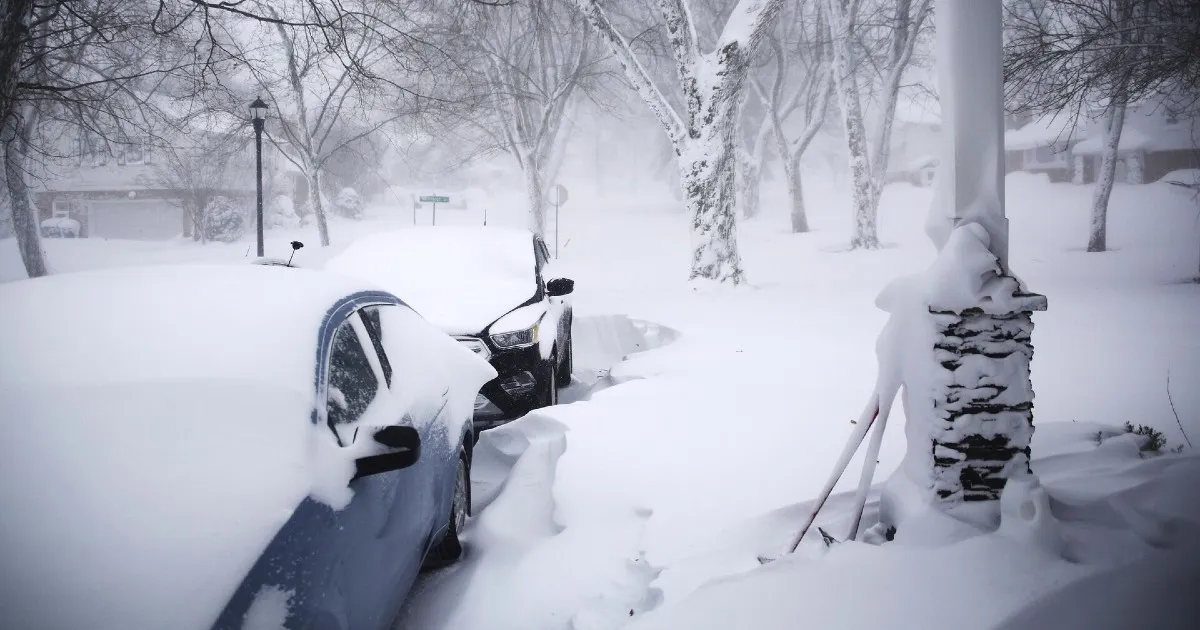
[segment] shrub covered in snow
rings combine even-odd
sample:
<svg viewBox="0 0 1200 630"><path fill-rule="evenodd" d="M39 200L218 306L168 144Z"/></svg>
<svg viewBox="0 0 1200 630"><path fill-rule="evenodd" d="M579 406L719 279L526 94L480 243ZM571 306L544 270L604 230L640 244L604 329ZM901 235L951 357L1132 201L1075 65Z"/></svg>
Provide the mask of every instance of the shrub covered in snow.
<svg viewBox="0 0 1200 630"><path fill-rule="evenodd" d="M204 232L207 240L226 242L233 242L239 240L244 234L247 228L246 214L243 207L236 201L227 197L221 196L213 198L206 209L204 216Z"/></svg>
<svg viewBox="0 0 1200 630"><path fill-rule="evenodd" d="M1166 448L1168 443L1162 432L1152 427L1140 424L1135 427L1131 422L1126 422L1124 426L1125 432L1141 437L1139 449L1142 456L1162 454ZM1167 450L1173 453L1178 453L1182 451L1182 445Z"/></svg>
<svg viewBox="0 0 1200 630"><path fill-rule="evenodd" d="M364 203L358 192L352 188L346 187L340 191L333 205L333 211L337 214L344 217L357 219L362 217Z"/></svg>
<svg viewBox="0 0 1200 630"><path fill-rule="evenodd" d="M291 198L285 195L277 195L265 209L264 223L267 228L286 228L295 227L300 224L300 218L297 213L295 207Z"/></svg>

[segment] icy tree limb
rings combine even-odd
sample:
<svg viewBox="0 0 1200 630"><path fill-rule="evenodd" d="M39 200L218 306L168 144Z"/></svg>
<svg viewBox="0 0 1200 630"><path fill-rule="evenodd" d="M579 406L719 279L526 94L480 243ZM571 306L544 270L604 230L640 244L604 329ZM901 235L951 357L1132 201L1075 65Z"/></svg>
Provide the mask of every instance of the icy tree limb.
<svg viewBox="0 0 1200 630"><path fill-rule="evenodd" d="M653 81L648 72L632 51L628 41L618 32L597 0L575 0L577 7L587 17L589 22L609 44L612 51L621 65L627 78L663 126L673 144L682 140L685 134L685 127L681 118Z"/></svg>

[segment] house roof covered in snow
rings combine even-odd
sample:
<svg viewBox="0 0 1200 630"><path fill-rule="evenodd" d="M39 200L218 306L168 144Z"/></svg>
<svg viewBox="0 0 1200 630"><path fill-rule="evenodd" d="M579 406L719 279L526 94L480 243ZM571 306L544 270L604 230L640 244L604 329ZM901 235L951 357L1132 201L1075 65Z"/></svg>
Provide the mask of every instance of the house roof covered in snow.
<svg viewBox="0 0 1200 630"><path fill-rule="evenodd" d="M1195 119L1185 119L1172 122L1160 114L1154 113L1145 114L1130 110L1125 119L1118 148L1119 151L1161 151L1200 150L1200 122ZM1104 136L1099 125L1095 125L1088 138L1078 143L1072 150L1075 154L1088 155L1100 154L1104 145Z"/></svg>
<svg viewBox="0 0 1200 630"><path fill-rule="evenodd" d="M1010 150L1023 150L1069 143L1069 141L1078 137L1070 116L1062 114L1053 114L1039 117L1018 129L1005 131L1004 137L1005 149Z"/></svg>

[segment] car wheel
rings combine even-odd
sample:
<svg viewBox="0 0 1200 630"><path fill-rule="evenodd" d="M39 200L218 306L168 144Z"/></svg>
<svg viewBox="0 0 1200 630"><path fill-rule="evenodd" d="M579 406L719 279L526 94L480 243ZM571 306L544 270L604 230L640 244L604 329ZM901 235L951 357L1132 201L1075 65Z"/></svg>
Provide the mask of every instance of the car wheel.
<svg viewBox="0 0 1200 630"><path fill-rule="evenodd" d="M441 568L451 565L462 556L462 548L459 536L465 525L467 517L470 513L471 496L469 469L465 455L459 458L448 526L443 536L428 553L422 568L428 570Z"/></svg>
<svg viewBox="0 0 1200 630"><path fill-rule="evenodd" d="M573 376L573 342L569 339L567 340L565 355L558 368L557 381L557 386L560 388L565 387L571 384Z"/></svg>

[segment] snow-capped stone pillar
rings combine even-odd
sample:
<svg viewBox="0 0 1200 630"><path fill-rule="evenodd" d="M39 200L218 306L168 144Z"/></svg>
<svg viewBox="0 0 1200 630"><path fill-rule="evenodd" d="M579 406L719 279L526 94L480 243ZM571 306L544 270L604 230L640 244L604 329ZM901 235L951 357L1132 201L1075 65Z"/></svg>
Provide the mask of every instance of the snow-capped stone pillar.
<svg viewBox="0 0 1200 630"><path fill-rule="evenodd" d="M937 364L933 377L933 420L932 433L933 464L932 487L939 502L998 500L1008 477L1029 474L1030 441L1033 433L1033 392L1030 374L1033 323L1031 313L1046 309L1046 297L1022 292L1014 280L996 275L997 285L1012 281L996 302L987 300L979 306L960 310L939 310L937 303L930 306L935 332L934 359Z"/></svg>
<svg viewBox="0 0 1200 630"><path fill-rule="evenodd" d="M1012 274L1009 265L1009 230L1004 208L1003 82L1001 2L952 1L938 4L936 37L943 126L943 150L929 232L941 252L927 288L929 313L933 320L933 365L929 382L933 409L926 409L932 445L932 489L935 503L998 500L1008 478L1029 474L1029 446L1033 431L1033 392L1030 379L1032 312L1046 310L1046 297L1028 292Z"/></svg>

